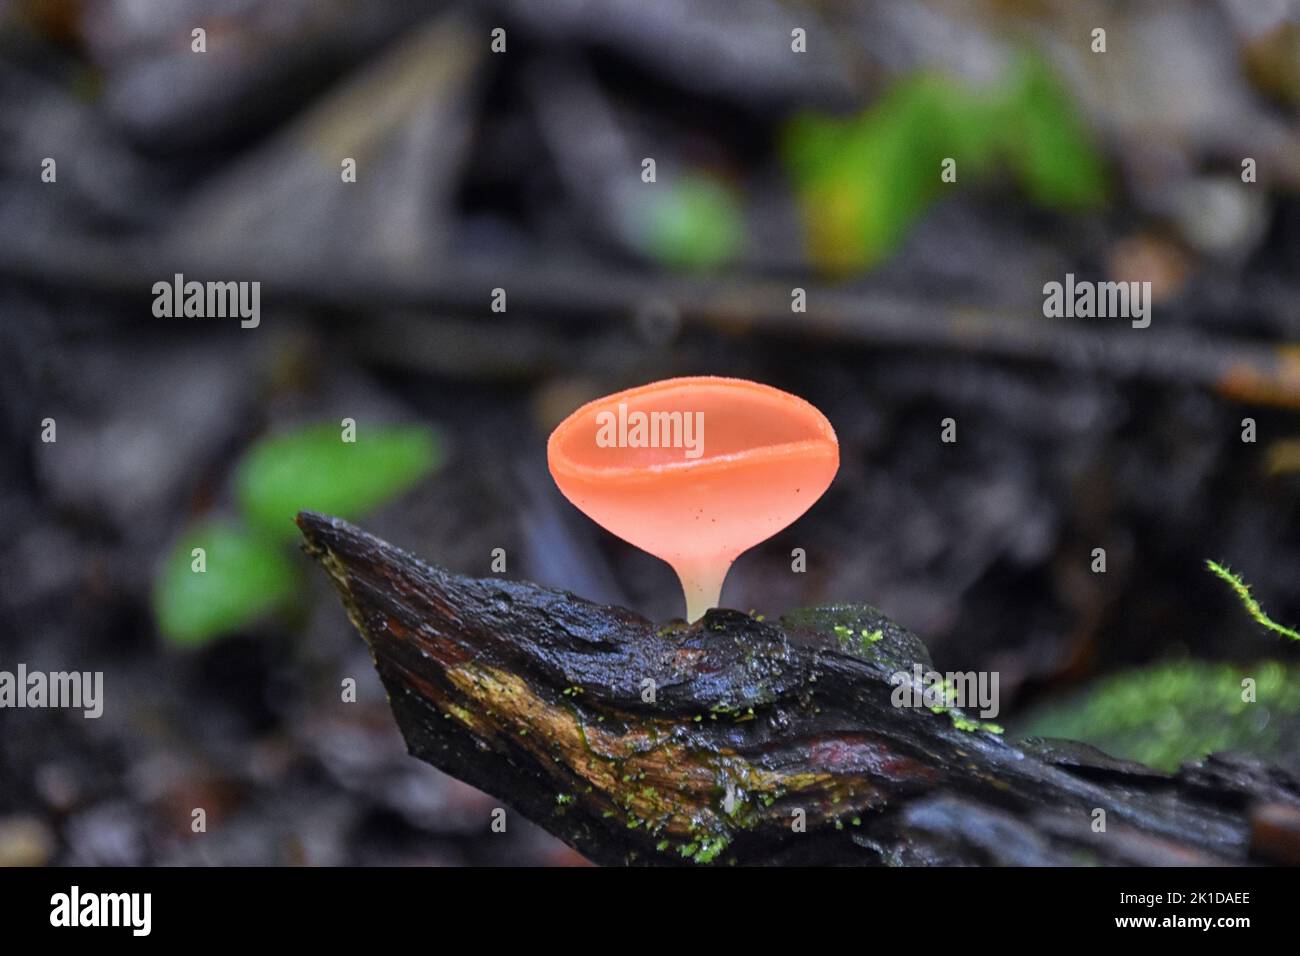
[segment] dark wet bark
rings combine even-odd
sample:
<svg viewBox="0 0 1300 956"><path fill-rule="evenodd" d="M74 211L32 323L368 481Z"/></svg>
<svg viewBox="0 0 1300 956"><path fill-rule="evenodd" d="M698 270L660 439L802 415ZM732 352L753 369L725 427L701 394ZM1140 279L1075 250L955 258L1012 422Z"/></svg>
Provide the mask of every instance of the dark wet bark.
<svg viewBox="0 0 1300 956"><path fill-rule="evenodd" d="M798 611L772 623L729 610L712 611L696 624L654 624L625 608L598 606L566 593L503 579L470 580L427 564L339 520L305 512L298 517L308 551L329 571L357 628L368 642L410 753L494 795L598 863L1049 864L1185 864L1295 861L1300 780L1251 759L1221 754L1170 774L1112 758L1084 744L1040 739L1009 740L966 712L894 706L893 674L931 665L922 642L869 606L844 606ZM1105 810L1105 833L1092 828L1097 810Z"/></svg>

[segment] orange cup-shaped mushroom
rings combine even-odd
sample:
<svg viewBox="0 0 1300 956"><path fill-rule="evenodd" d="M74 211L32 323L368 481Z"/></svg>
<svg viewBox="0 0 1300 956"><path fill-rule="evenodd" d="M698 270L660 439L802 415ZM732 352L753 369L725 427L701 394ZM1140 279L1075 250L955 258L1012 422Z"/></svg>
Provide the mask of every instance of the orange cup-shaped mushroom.
<svg viewBox="0 0 1300 956"><path fill-rule="evenodd" d="M685 591L688 620L693 622L718 603L726 574L738 555L790 525L824 493L839 468L838 442L829 421L812 405L794 395L750 381L718 377L690 377L660 381L595 400L579 408L556 428L548 442L548 464L559 489L572 503L608 531L672 565Z"/></svg>

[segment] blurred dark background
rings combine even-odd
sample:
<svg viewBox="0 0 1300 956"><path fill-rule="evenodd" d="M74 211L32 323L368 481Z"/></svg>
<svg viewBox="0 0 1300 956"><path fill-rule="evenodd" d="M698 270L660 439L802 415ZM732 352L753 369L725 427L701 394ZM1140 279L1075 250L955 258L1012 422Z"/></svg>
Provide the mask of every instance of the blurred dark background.
<svg viewBox="0 0 1300 956"><path fill-rule="evenodd" d="M560 498L545 469L545 436L577 404L622 387L679 374L742 375L800 394L826 412L842 441L842 470L826 497L795 525L738 560L723 594L726 605L770 614L822 602L870 602L925 638L940 668L997 670L1009 729L1113 676L1164 661L1251 669L1268 658L1293 687L1300 649L1260 630L1202 563L1214 557L1240 570L1275 619L1300 621L1300 351L1300 80L1300 6L1284 0L1129 3L1023 0L821 3L611 0L461 4L346 0L0 0L0 669L103 670L105 713L0 710L0 863L557 864L581 859L514 815L507 835L489 833L490 798L407 757L366 653L324 578L286 542L256 548L287 583L263 611L159 628L165 606L185 617L203 597L170 590L169 563L204 521L245 526L240 470L263 443L352 417L360 430L418 426L436 451L359 520L367 529L454 571L487 576L495 547L506 549L508 573L668 619L683 612L670 568L603 533ZM1151 281L1152 321L1044 318L1042 287L1065 277ZM155 317L152 285L185 278L261 282L260 326L244 330L237 318ZM1276 699L1226 744L1297 761L1285 707ZM1188 716L1172 698L1147 695L1166 710L1125 719L1180 735L1173 751L1192 757L1212 716ZM271 578L247 570L224 594L266 595ZM940 184L938 161L957 156L958 182ZM306 445L295 467L328 473ZM192 808L207 809L207 833L191 832ZM807 573L790 572L794 547L807 550ZM339 700L346 677L358 681L356 703ZM950 416L959 441L938 440Z"/></svg>

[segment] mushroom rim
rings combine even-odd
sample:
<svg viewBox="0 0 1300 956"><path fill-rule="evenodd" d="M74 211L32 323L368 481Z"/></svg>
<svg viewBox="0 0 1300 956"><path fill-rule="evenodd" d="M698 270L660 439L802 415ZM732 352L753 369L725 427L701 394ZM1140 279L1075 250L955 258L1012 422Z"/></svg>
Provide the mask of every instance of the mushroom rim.
<svg viewBox="0 0 1300 956"><path fill-rule="evenodd" d="M718 376L695 376L666 379L603 396L583 404L555 427L547 442L548 465L553 473L573 478L628 482L653 481L663 476L681 473L702 474L733 469L738 464L755 464L797 459L834 459L838 467L839 445L832 425L822 412L805 399L774 387L746 379ZM589 412L605 410L609 405L655 393L700 387L723 392L759 394L794 409L811 423L818 434L812 437L795 441L756 446L731 453L696 459L673 460L646 465L592 465L575 463L559 449L571 428Z"/></svg>

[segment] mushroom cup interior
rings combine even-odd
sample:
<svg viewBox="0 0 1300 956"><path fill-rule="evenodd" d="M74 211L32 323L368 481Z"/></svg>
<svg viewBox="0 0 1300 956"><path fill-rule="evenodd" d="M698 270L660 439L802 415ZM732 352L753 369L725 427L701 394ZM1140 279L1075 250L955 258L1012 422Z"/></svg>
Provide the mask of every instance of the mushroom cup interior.
<svg viewBox="0 0 1300 956"><path fill-rule="evenodd" d="M836 443L830 423L809 403L781 391L754 383L720 378L686 378L627 391L597 400L579 409L556 430L552 447L554 463L558 468L613 479L682 468L700 468L755 456L814 454Z"/></svg>

